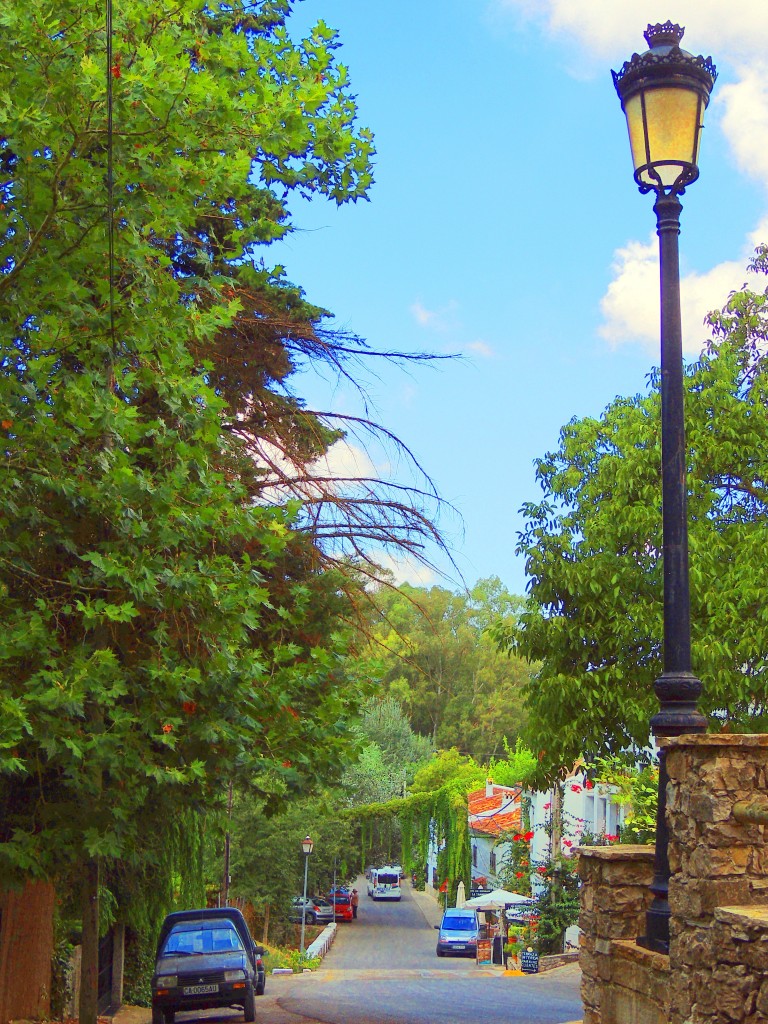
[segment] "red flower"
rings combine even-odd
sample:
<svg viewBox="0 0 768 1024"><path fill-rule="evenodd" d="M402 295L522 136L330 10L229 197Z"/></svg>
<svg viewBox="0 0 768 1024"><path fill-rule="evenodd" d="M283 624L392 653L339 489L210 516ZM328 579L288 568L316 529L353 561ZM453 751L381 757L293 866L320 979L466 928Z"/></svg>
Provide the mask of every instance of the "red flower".
<svg viewBox="0 0 768 1024"><path fill-rule="evenodd" d="M543 875L546 874L547 868L543 866L541 866L536 869L538 873Z"/></svg>
<svg viewBox="0 0 768 1024"><path fill-rule="evenodd" d="M546 810L547 810L551 808L551 803L545 803L543 809Z"/></svg>
<svg viewBox="0 0 768 1024"><path fill-rule="evenodd" d="M182 709L186 714L191 715L195 713L197 709L197 705L195 701L184 701L182 705Z"/></svg>
<svg viewBox="0 0 768 1024"><path fill-rule="evenodd" d="M522 872L516 872L515 878L520 878L524 877L524 873Z"/></svg>
<svg viewBox="0 0 768 1024"><path fill-rule="evenodd" d="M512 838L514 842L521 841L524 837L520 834L514 834Z"/></svg>
<svg viewBox="0 0 768 1024"><path fill-rule="evenodd" d="M618 834L606 834L605 836L606 840L610 841L614 841L618 839L619 838Z"/></svg>
<svg viewBox="0 0 768 1024"><path fill-rule="evenodd" d="M568 840L569 839L564 839L563 841L563 845L569 849L572 845L572 841Z"/></svg>
<svg viewBox="0 0 768 1024"><path fill-rule="evenodd" d="M292 767L292 762L289 760L285 760L281 763L284 768L288 768Z"/></svg>
<svg viewBox="0 0 768 1024"><path fill-rule="evenodd" d="M517 936L513 935L509 935L508 938L508 942L511 944L515 944L519 941L518 940Z"/></svg>
<svg viewBox="0 0 768 1024"><path fill-rule="evenodd" d="M582 790L582 786L579 784L572 784L571 786L571 790L576 793L580 793Z"/></svg>
<svg viewBox="0 0 768 1024"><path fill-rule="evenodd" d="M533 831L528 831L528 832L524 834L523 838L525 841L529 841L533 839L534 835Z"/></svg>
<svg viewBox="0 0 768 1024"><path fill-rule="evenodd" d="M173 731L173 726L169 723L167 723L162 726L162 731L167 734Z"/></svg>
<svg viewBox="0 0 768 1024"><path fill-rule="evenodd" d="M587 790L590 790L594 788L594 784L595 783L588 779L586 779L584 785Z"/></svg>

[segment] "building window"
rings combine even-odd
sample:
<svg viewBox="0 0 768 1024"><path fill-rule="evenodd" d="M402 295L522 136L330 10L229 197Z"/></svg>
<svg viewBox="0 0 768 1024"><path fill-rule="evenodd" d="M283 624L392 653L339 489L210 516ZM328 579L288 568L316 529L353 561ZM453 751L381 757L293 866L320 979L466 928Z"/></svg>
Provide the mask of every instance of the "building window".
<svg viewBox="0 0 768 1024"><path fill-rule="evenodd" d="M473 844L472 849L472 862L474 867L477 867L478 858L477 855L477 846Z"/></svg>
<svg viewBox="0 0 768 1024"><path fill-rule="evenodd" d="M496 871L496 854L493 849L490 853L490 869L493 873Z"/></svg>

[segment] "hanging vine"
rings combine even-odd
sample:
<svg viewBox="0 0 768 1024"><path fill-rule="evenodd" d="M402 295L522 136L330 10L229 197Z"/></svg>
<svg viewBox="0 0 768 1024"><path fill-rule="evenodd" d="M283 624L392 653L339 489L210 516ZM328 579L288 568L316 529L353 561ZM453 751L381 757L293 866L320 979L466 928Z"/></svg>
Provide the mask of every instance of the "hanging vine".
<svg viewBox="0 0 768 1024"><path fill-rule="evenodd" d="M371 851L381 850L384 858L392 861L395 826L399 826L400 838L400 862L405 872L409 874L416 870L420 873L425 870L430 846L434 845L438 850L437 869L440 884L447 883L449 895L454 896L460 879L469 887L471 872L471 853L469 832L467 795L461 781L453 781L430 793L418 793L384 802L354 807L345 812L346 817L356 819L359 829L360 871L365 870Z"/></svg>

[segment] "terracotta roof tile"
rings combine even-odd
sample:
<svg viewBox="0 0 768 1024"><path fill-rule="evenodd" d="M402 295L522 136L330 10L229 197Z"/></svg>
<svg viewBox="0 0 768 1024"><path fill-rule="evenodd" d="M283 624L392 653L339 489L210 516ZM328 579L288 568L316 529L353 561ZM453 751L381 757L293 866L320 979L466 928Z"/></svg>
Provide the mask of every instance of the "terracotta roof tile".
<svg viewBox="0 0 768 1024"><path fill-rule="evenodd" d="M493 796L487 797L485 788L472 792L468 794L468 809L470 815L498 811L519 800L522 790L518 787L493 786Z"/></svg>
<svg viewBox="0 0 768 1024"><path fill-rule="evenodd" d="M513 811L489 816L470 816L469 821L470 828L475 831L490 835L499 836L502 832L519 831L521 827L521 814L519 809Z"/></svg>

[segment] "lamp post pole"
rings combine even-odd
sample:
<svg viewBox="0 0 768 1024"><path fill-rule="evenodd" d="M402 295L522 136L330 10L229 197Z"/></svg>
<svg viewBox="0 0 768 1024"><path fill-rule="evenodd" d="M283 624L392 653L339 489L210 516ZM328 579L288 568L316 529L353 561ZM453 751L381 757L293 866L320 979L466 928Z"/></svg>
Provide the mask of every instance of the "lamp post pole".
<svg viewBox="0 0 768 1024"><path fill-rule="evenodd" d="M691 642L687 519L686 453L684 419L684 392L679 268L680 196L698 176L697 159L704 112L717 74L711 58L695 57L679 47L685 29L669 22L648 26L645 37L651 49L641 56L636 55L612 76L627 118L637 185L642 193L654 191L660 261L661 398L663 603L664 628L663 671L653 685L661 707L649 724L659 744L659 785L654 878L650 888L654 898L646 916L646 933L637 943L659 952L668 953L670 933L668 831L666 816L667 767L663 738L706 731L706 720L696 707L703 684L691 671Z"/></svg>
<svg viewBox="0 0 768 1024"><path fill-rule="evenodd" d="M642 945L660 952L668 952L670 931L668 833L666 814L666 791L668 778L664 737L706 732L706 718L696 709L703 683L691 672L691 651L687 511L686 454L684 419L684 396L678 243L682 205L677 194L658 195L655 207L660 258L661 348L662 533L663 540L664 622L663 671L653 685L661 707L651 721L652 732L659 743L659 783L654 872L651 888L654 898L646 916L646 934L637 941Z"/></svg>
<svg viewBox="0 0 768 1024"><path fill-rule="evenodd" d="M309 854L310 855L314 845L312 839L307 835L302 842L302 848L304 855L304 880L302 907L301 926L300 953L302 957L305 952L305 930L306 910Z"/></svg>

